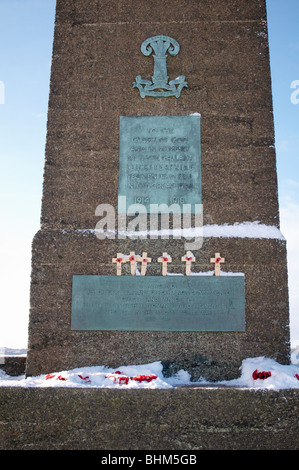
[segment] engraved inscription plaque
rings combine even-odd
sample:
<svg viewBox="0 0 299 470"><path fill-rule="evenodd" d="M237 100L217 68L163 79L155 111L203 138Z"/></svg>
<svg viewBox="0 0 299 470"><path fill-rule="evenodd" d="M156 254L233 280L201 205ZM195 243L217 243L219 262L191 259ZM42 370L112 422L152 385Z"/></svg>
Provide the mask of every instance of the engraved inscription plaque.
<svg viewBox="0 0 299 470"><path fill-rule="evenodd" d="M72 330L109 330L132 331L245 331L245 276L168 276L164 277L160 276L114 276L74 275L73 280L72 307Z"/></svg>
<svg viewBox="0 0 299 470"><path fill-rule="evenodd" d="M126 207L120 203L118 209L119 213L126 213L129 206L133 204L141 204L146 207L147 212L158 212L154 206L164 204L170 206L177 203L182 211L184 203L191 205L191 213L194 213L194 205L202 203L201 192L201 152L200 115L193 115L189 116L146 116L120 117L119 148L119 179L118 196L126 196Z"/></svg>

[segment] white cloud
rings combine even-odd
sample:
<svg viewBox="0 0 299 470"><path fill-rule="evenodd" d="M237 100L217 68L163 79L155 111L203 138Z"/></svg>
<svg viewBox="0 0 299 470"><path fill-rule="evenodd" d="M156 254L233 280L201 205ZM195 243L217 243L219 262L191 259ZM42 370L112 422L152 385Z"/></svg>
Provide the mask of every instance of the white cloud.
<svg viewBox="0 0 299 470"><path fill-rule="evenodd" d="M292 49L299 50L299 42L294 42L290 43L290 48Z"/></svg>
<svg viewBox="0 0 299 470"><path fill-rule="evenodd" d="M289 141L281 139L276 142L276 148L277 152L285 153L288 152L292 151L292 148Z"/></svg>
<svg viewBox="0 0 299 470"><path fill-rule="evenodd" d="M46 117L46 114L44 113L33 113L33 116L38 118L42 118Z"/></svg>
<svg viewBox="0 0 299 470"><path fill-rule="evenodd" d="M291 179L287 179L283 181L283 183L290 187L299 188L299 181L298 181Z"/></svg>
<svg viewBox="0 0 299 470"><path fill-rule="evenodd" d="M30 281L31 259L31 247L30 240L20 233L9 233L6 235L2 233L0 251L1 257L2 269L0 273L1 293L1 305L0 318L1 322L0 339L0 347L14 347L12 348L26 347L27 343L29 310L29 295Z"/></svg>
<svg viewBox="0 0 299 470"><path fill-rule="evenodd" d="M290 307L291 329L291 337L292 341L299 340L299 281L299 269L298 256L299 234L299 204L294 201L291 197L284 197L283 201L282 201L280 210L281 224L281 230L287 241L288 265L289 285Z"/></svg>

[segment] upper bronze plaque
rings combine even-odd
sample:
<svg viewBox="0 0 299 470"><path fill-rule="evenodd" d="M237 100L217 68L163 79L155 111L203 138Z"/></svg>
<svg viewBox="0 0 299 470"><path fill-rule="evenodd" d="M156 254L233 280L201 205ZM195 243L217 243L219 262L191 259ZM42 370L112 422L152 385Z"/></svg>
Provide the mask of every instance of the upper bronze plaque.
<svg viewBox="0 0 299 470"><path fill-rule="evenodd" d="M131 204L141 204L145 206L148 213L154 211L152 206L164 204L168 205L177 204L182 208L186 204L191 204L191 213L194 213L194 204L202 204L201 195L201 150L200 127L200 115L190 116L162 116L120 117L119 158L119 181L118 196L126 196L126 207L119 205L119 213L125 213Z"/></svg>

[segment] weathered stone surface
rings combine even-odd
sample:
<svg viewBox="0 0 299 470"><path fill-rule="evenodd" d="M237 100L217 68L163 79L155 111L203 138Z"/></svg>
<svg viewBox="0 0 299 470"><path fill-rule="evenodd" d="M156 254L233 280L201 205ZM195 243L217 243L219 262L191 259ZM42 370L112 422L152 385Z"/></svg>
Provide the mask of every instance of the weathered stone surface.
<svg viewBox="0 0 299 470"><path fill-rule="evenodd" d="M237 377L242 358L265 355L284 363L289 361L289 325L286 250L286 243L279 239L206 238L201 249L194 252L197 260L194 270L211 271L210 257L219 251L226 260L223 271L242 272L246 275L246 332L232 333L84 332L70 331L72 274L115 274L115 266L110 262L117 252L125 253L146 251L155 260L166 250L174 259L170 270L183 273L184 267L180 260L184 252L184 242L177 240L98 240L93 233L83 232L96 226L95 208L100 204L109 203L117 209L119 145L119 116L169 116L201 113L202 163L202 199L205 224L229 224L258 221L264 224L279 227L279 218L270 69L266 19L265 0L221 0L217 1L179 0L154 1L142 0L112 3L102 0L58 0L52 66L41 222L41 228L33 241L31 300L27 374L32 375L84 365L143 363L160 360L169 365L169 369L186 368L195 376L203 375L212 380ZM175 38L181 46L180 53L168 62L168 72L170 79L184 73L189 86L183 89L180 98L142 98L132 84L136 76L150 77L153 69L152 57L147 58L140 52L140 45L146 38L161 34ZM153 262L149 274L160 274L160 266ZM123 272L129 274L127 265Z"/></svg>
<svg viewBox="0 0 299 470"><path fill-rule="evenodd" d="M26 388L0 388L0 450L7 450L163 450L184 450L188 451L207 450L299 450L298 429L299 394L298 390L268 391L258 391L224 388L189 388L156 390L66 389L27 389Z"/></svg>
<svg viewBox="0 0 299 470"><path fill-rule="evenodd" d="M0 363L0 369L1 369L7 374L11 376L18 376L23 375L25 374L26 366L26 356L9 356L3 358L3 363Z"/></svg>
<svg viewBox="0 0 299 470"><path fill-rule="evenodd" d="M117 8L107 2L92 0L87 3L74 1L63 2L58 0L50 93L42 217L42 228L93 228L95 224L94 211L98 204L109 203L117 207L118 177L119 116L187 115L198 111L202 115L202 170L204 219L206 223L230 223L258 220L263 223L279 225L270 71L265 2L260 0L205 2L196 0L168 2L131 1ZM179 98L140 98L138 90L131 86L137 73L150 77L153 70L152 60L141 53L140 46L144 39L161 33L177 39L181 46L181 52L169 61L168 72L171 79L184 72L189 85Z"/></svg>

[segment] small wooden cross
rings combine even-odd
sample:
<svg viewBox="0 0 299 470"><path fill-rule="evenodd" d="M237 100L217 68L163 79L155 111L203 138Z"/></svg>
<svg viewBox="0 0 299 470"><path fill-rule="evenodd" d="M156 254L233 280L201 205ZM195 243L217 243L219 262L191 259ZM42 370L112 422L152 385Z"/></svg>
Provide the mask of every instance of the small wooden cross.
<svg viewBox="0 0 299 470"><path fill-rule="evenodd" d="M172 258L168 256L168 254L167 253L163 253L162 257L158 258L158 262L161 263L162 263L162 275L165 276L167 275L167 264L172 262Z"/></svg>
<svg viewBox="0 0 299 470"><path fill-rule="evenodd" d="M113 263L117 263L117 275L121 275L121 267L122 263L126 263L128 261L128 257L122 257L124 256L120 253L117 253L117 258L113 258L112 261Z"/></svg>
<svg viewBox="0 0 299 470"><path fill-rule="evenodd" d="M215 258L211 258L210 261L211 263L215 263L215 276L220 276L220 264L225 262L225 258L221 258L220 253L216 253L215 256Z"/></svg>
<svg viewBox="0 0 299 470"><path fill-rule="evenodd" d="M135 255L135 252L130 252L130 256L128 258L129 263L130 261L131 269L131 275L136 275L136 261L141 261L141 259L140 257Z"/></svg>
<svg viewBox="0 0 299 470"><path fill-rule="evenodd" d="M151 258L147 257L147 252L143 252L141 259L142 265L141 270L141 274L143 277L146 273L147 265L148 262L149 264L152 260Z"/></svg>
<svg viewBox="0 0 299 470"><path fill-rule="evenodd" d="M191 275L191 264L196 261L196 259L189 250L184 257L183 255L182 259L181 257L182 262L186 262L186 275L189 276Z"/></svg>

